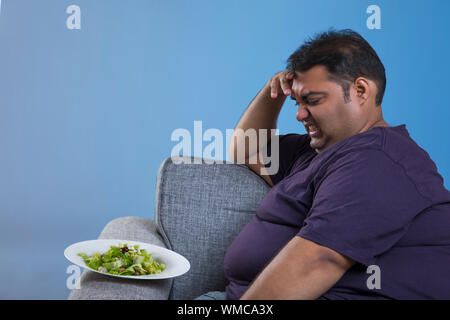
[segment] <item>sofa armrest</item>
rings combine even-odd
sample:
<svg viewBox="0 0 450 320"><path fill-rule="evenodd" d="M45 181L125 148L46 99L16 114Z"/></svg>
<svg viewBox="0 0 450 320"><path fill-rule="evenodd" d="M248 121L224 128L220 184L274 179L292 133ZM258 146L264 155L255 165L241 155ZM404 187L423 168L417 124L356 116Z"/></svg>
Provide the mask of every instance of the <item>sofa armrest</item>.
<svg viewBox="0 0 450 320"><path fill-rule="evenodd" d="M167 300L169 296L172 285L172 279L156 280L145 280L125 279L108 276L96 273L85 269L80 279L80 289L73 289L67 299L72 300ZM126 217L116 219L108 223L100 234L99 239L123 239L148 243L163 247L167 247L157 231L156 225L153 220L136 217Z"/></svg>

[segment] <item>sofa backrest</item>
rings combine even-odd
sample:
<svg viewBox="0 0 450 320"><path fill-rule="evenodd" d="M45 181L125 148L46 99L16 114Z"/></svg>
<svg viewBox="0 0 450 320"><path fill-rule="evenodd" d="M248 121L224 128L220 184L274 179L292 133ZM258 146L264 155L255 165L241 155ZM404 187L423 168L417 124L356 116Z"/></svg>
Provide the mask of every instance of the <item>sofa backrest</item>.
<svg viewBox="0 0 450 320"><path fill-rule="evenodd" d="M233 240L254 215L260 203L270 188L264 180L245 166L231 163L221 164L208 164L204 162L198 165L193 162L202 162L202 158L182 157L173 159L169 158L161 165L157 178L155 219L159 231L169 248L183 255L190 261L191 269L184 275L174 279L170 299L192 299L204 293L211 291L224 291L227 283L223 270L223 259L226 251ZM185 163L176 165L181 159L192 164Z"/></svg>

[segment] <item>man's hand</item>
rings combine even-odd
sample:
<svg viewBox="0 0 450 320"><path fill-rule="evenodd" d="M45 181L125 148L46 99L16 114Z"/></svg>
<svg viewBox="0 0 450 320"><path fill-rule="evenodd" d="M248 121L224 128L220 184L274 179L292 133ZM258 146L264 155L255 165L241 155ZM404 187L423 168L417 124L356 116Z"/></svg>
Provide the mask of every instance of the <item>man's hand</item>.
<svg viewBox="0 0 450 320"><path fill-rule="evenodd" d="M267 85L270 87L271 97L272 98L277 98L279 94L283 94L287 96L291 94L292 92L292 81L294 77L294 73L285 70L277 73L269 80Z"/></svg>
<svg viewBox="0 0 450 320"><path fill-rule="evenodd" d="M241 298L243 300L309 300L316 299L329 290L344 274L355 262L331 249L319 245L306 239L296 236L282 249L260 274Z"/></svg>

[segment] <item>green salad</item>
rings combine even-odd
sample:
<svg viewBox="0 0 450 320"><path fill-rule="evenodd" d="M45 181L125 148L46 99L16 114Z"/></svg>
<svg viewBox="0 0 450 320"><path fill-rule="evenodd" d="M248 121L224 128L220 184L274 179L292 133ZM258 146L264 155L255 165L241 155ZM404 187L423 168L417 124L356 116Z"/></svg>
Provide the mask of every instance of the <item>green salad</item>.
<svg viewBox="0 0 450 320"><path fill-rule="evenodd" d="M84 253L77 253L84 261L88 267L98 271L115 275L121 275L134 276L154 274L159 273L165 269L165 265L154 260L151 255L147 253L145 249L139 249L139 245L131 246L127 244L122 245L120 242L118 246L110 246L110 249L105 254L95 253L90 257Z"/></svg>

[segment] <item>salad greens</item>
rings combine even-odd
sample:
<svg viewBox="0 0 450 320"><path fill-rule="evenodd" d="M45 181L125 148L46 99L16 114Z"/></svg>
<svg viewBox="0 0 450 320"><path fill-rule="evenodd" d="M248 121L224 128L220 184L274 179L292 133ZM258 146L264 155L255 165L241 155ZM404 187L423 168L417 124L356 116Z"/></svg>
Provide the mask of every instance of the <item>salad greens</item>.
<svg viewBox="0 0 450 320"><path fill-rule="evenodd" d="M128 243L123 245L119 243L119 246L110 246L110 248L105 254L95 253L90 257L84 253L77 253L84 261L88 267L98 271L115 275L128 275L135 276L153 274L159 273L165 269L165 265L154 260L151 255L147 253L145 249L139 249L139 245L130 246Z"/></svg>

